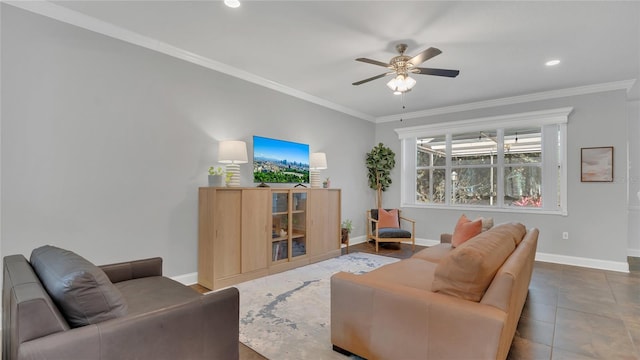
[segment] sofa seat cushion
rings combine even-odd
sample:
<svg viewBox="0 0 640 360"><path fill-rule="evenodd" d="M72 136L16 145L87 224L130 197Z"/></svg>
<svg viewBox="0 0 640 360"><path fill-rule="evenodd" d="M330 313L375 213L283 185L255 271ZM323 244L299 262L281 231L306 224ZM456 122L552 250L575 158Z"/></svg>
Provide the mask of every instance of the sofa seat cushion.
<svg viewBox="0 0 640 360"><path fill-rule="evenodd" d="M379 229L378 230L378 237L381 238L411 238L412 236L410 231L405 230L397 228L381 228Z"/></svg>
<svg viewBox="0 0 640 360"><path fill-rule="evenodd" d="M166 307L183 303L189 301L202 295L191 288L173 280L162 276L152 276L119 282L115 284L126 300L128 307L129 314L135 315L165 308Z"/></svg>
<svg viewBox="0 0 640 360"><path fill-rule="evenodd" d="M437 263L444 257L450 253L453 249L450 243L441 243L427 248L419 251L410 258L414 258L432 262Z"/></svg>
<svg viewBox="0 0 640 360"><path fill-rule="evenodd" d="M402 285L427 291L431 291L431 287L433 282L435 269L437 264L419 259L408 258L404 260L383 266L362 275L363 277L381 282L387 282Z"/></svg>
<svg viewBox="0 0 640 360"><path fill-rule="evenodd" d="M47 245L33 250L30 259L31 264L48 293L61 311L71 327L78 327L96 323L123 316L127 314L127 304L119 291L111 282L103 270L82 257L70 251Z"/></svg>
<svg viewBox="0 0 640 360"><path fill-rule="evenodd" d="M433 287L433 291L477 302L481 300L485 292L499 268L513 251L517 245L513 238L525 227L521 224L504 224L495 227L474 237L453 250L439 262L435 272Z"/></svg>

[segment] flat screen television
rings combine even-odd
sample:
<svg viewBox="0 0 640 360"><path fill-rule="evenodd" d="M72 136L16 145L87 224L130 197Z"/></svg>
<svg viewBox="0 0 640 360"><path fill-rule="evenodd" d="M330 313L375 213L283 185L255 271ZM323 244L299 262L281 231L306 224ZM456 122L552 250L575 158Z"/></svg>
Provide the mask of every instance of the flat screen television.
<svg viewBox="0 0 640 360"><path fill-rule="evenodd" d="M253 172L254 182L259 183L309 183L309 145L300 143L257 136L253 136Z"/></svg>

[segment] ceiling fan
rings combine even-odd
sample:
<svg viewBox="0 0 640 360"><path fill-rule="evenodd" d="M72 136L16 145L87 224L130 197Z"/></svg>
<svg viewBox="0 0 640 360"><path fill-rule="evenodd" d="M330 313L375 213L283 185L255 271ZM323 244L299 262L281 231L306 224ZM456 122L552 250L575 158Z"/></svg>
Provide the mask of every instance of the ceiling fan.
<svg viewBox="0 0 640 360"><path fill-rule="evenodd" d="M431 75L447 77L455 77L459 75L459 70L454 70L430 68L422 68L417 66L426 61L442 53L439 49L431 47L412 57L408 56L404 54L407 48L407 44L397 44L396 49L400 54L392 58L388 64L380 61L364 58L357 58L356 61L363 62L388 68L391 71L353 83L355 86L390 75L395 75L393 79L386 84L396 94L401 94L411 90L416 83L415 79L411 78L408 74L416 74Z"/></svg>

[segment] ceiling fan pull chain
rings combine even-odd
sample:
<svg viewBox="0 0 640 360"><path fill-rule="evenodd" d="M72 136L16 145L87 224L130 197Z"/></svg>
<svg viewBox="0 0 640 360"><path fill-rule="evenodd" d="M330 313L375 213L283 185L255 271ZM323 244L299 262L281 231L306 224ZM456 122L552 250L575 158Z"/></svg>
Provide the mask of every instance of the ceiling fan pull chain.
<svg viewBox="0 0 640 360"><path fill-rule="evenodd" d="M405 112L405 107L406 109L404 98L405 94L404 92L400 94L401 100L402 110L400 120L401 123L403 121L403 117Z"/></svg>

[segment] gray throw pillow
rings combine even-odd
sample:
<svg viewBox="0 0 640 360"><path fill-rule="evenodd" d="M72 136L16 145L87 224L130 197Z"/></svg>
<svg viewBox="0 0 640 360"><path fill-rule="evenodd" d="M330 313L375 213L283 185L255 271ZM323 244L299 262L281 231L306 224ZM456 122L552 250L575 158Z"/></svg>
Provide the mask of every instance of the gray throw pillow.
<svg viewBox="0 0 640 360"><path fill-rule="evenodd" d="M70 251L47 245L32 251L30 262L47 291L67 320L71 327L78 327L96 323L126 315L127 311L127 305L121 293L111 282L103 270L82 257Z"/></svg>

